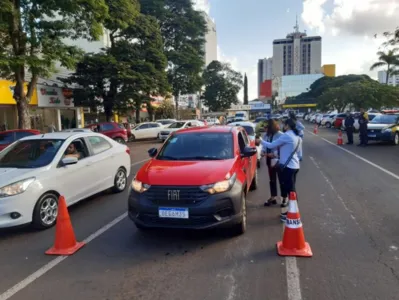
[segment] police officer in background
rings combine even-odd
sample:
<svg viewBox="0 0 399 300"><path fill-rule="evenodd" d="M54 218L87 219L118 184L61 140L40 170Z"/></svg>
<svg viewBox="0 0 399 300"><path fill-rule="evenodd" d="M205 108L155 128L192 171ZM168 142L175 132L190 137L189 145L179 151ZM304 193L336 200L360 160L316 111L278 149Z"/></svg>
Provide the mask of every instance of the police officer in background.
<svg viewBox="0 0 399 300"><path fill-rule="evenodd" d="M347 143L348 145L353 144L353 140L354 124L355 121L353 117L349 111L347 111L346 116L344 123L347 136Z"/></svg>
<svg viewBox="0 0 399 300"><path fill-rule="evenodd" d="M358 146L363 146L363 147L367 146L368 140L367 132L368 116L367 112L365 112L363 108L360 109L359 124L359 134L360 142Z"/></svg>

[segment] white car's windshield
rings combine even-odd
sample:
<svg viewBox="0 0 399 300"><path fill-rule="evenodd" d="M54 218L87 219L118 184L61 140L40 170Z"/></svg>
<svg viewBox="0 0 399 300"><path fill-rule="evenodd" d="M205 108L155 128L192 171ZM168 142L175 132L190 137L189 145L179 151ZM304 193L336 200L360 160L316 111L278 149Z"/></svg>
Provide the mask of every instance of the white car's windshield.
<svg viewBox="0 0 399 300"><path fill-rule="evenodd" d="M41 139L39 140L28 140L20 141L16 143L0 153L0 168L37 168L45 166L51 163L62 144L63 144L64 140L54 139Z"/></svg>

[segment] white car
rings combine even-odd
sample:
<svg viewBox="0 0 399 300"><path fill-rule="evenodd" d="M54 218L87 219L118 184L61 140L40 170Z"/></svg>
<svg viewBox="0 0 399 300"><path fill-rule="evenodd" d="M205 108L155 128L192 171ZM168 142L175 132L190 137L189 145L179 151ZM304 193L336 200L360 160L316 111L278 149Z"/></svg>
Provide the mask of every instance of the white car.
<svg viewBox="0 0 399 300"><path fill-rule="evenodd" d="M159 133L158 136L158 140L162 141L163 142L167 139L172 132L185 128L194 127L204 126L206 125L202 122L194 119L192 120L185 120L177 121L173 123L166 128L162 128Z"/></svg>
<svg viewBox="0 0 399 300"><path fill-rule="evenodd" d="M125 190L131 167L130 151L128 147L113 140L104 135L93 132L57 132L26 137L15 142L3 150L0 154L0 228L12 227L30 223L36 228L45 229L54 225L58 214L58 199L60 195L64 196L68 206L78 202L92 195L111 188L116 192L121 192ZM70 155L76 155L80 157L64 155L74 147L77 152Z"/></svg>
<svg viewBox="0 0 399 300"><path fill-rule="evenodd" d="M206 119L207 125L219 125L220 123L220 121L216 118L208 118L210 119Z"/></svg>
<svg viewBox="0 0 399 300"><path fill-rule="evenodd" d="M256 124L255 124L252 122L247 121L244 121L240 122L234 122L227 125L232 126L240 126L244 128L248 136L251 141L254 141L256 137L255 128L256 130ZM260 145L255 147L257 147L257 165L259 169L261 165L261 158L262 146Z"/></svg>
<svg viewBox="0 0 399 300"><path fill-rule="evenodd" d="M326 115L322 118L321 123L321 125L326 127L327 128L331 128L335 117L337 115L335 114L329 114L331 115Z"/></svg>
<svg viewBox="0 0 399 300"><path fill-rule="evenodd" d="M299 118L303 118L304 117L304 113L300 112L296 114L296 117Z"/></svg>
<svg viewBox="0 0 399 300"><path fill-rule="evenodd" d="M164 126L162 127L167 127L173 123L177 121L174 119L158 119L160 120L156 120L156 122L161 124Z"/></svg>
<svg viewBox="0 0 399 300"><path fill-rule="evenodd" d="M146 123L141 123L139 124L131 130L131 138L132 140L143 139L155 139L157 138L160 131L160 130L164 128L164 125L160 123L156 122L144 122Z"/></svg>
<svg viewBox="0 0 399 300"><path fill-rule="evenodd" d="M359 117L357 116L353 119L355 119L354 126L355 131L358 131L360 126L359 125ZM383 114L379 113L368 113L369 122L370 121L372 121L376 116L381 115ZM341 130L345 130L345 126L344 122L345 124L344 120L342 123Z"/></svg>

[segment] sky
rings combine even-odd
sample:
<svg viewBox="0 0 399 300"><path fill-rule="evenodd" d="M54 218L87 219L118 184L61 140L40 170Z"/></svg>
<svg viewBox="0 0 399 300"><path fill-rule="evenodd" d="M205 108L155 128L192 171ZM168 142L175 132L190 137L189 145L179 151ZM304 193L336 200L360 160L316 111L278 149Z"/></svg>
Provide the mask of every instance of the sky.
<svg viewBox="0 0 399 300"><path fill-rule="evenodd" d="M306 30L308 36L319 35L323 37L322 48L322 64L336 64L337 75L352 74L366 74L376 79L378 70L370 71L370 66L378 60L376 52L384 49L381 45L385 40L381 33L388 31L393 31L399 24L395 17L399 16L399 0L280 0L276 1L254 0L193 0L197 9L206 11L216 23L218 44L218 60L230 63L234 69L243 73L247 73L249 96L250 100L257 98L257 62L259 58L272 57L272 40L284 37L294 30L297 15L300 31ZM243 97L242 90L239 95L241 101Z"/></svg>

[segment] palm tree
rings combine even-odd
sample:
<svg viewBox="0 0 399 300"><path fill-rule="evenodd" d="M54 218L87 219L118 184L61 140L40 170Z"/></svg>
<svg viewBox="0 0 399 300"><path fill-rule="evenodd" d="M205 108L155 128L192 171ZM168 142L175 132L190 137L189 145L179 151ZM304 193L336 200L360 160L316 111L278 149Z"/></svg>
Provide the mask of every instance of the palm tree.
<svg viewBox="0 0 399 300"><path fill-rule="evenodd" d="M399 56L397 53L399 52L399 48L395 48L393 49L387 51L389 52L385 52L381 51L377 52L378 58L379 61L373 64L370 68L371 71L377 68L386 66L387 69L386 74L386 84L388 84L389 77L397 72L395 68L399 66Z"/></svg>

